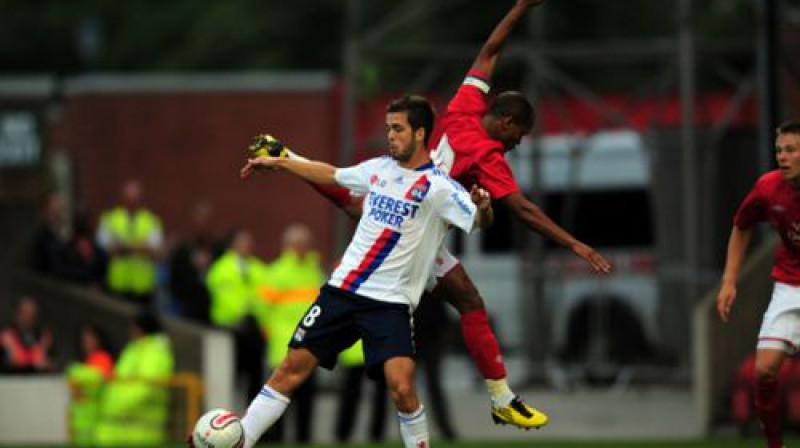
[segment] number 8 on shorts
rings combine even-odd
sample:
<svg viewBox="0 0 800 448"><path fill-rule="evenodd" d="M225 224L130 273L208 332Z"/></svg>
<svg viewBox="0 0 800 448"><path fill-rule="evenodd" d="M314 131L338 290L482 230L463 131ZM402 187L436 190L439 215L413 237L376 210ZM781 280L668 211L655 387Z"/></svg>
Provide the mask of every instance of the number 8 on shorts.
<svg viewBox="0 0 800 448"><path fill-rule="evenodd" d="M322 312L321 306L317 305L313 305L309 310L304 317L302 321L303 326L307 327L311 327L315 322L317 317L319 317Z"/></svg>

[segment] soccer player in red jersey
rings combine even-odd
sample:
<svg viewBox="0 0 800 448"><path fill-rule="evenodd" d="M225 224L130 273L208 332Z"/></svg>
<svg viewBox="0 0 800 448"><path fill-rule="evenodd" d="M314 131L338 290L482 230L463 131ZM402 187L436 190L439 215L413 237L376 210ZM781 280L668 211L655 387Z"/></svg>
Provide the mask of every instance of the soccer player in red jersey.
<svg viewBox="0 0 800 448"><path fill-rule="evenodd" d="M723 321L727 321L736 297L736 282L739 270L751 238L753 225L764 220L777 232L780 241L775 256L771 275L775 282L771 300L763 318L756 349L756 411L769 448L783 447L782 414L778 385L778 374L786 356L796 354L800 345L800 122L791 122L781 125L777 130L775 152L778 168L761 176L736 212L727 250L726 263L717 300L717 310Z"/></svg>
<svg viewBox="0 0 800 448"><path fill-rule="evenodd" d="M493 199L507 206L532 230L540 233L569 249L588 262L597 273L609 273L611 264L592 248L576 239L550 219L542 210L523 195L505 158L505 153L518 145L521 139L531 131L535 119L533 107L520 92L506 92L499 94L490 105L486 97L500 51L513 28L530 8L540 5L545 0L518 0L496 26L482 47L464 82L448 105L446 112L437 125L431 139L431 157L438 166L467 188L479 185L490 193ZM507 374L496 337L490 326L484 303L476 287L456 258L443 247L437 257L434 273L436 280L432 295L448 302L460 312L463 338L473 360L486 381L492 403L491 417L497 424L510 424L523 428L538 428L549 422L546 415L523 402L510 388L506 380ZM361 199L352 197L346 190L314 185L316 189L353 217L361 214ZM288 157L298 157L293 152Z"/></svg>

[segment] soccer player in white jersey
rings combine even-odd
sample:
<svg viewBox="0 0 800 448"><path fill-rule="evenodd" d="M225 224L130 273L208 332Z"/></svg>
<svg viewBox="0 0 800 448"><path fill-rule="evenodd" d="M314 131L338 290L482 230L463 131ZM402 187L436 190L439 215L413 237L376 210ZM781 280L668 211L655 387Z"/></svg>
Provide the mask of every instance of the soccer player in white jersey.
<svg viewBox="0 0 800 448"><path fill-rule="evenodd" d="M434 121L434 111L426 99L416 96L406 96L391 103L387 109L386 120L389 156L369 160L349 168L337 168L321 162L264 156L249 160L240 173L245 178L260 168L273 168L286 171L305 180L326 185L338 184L364 196L363 211L355 233L339 265L297 327L284 360L267 381L261 392L251 403L242 419L245 432L245 448L250 448L283 413L289 403L291 394L317 366L333 368L338 353L362 338L369 377L384 375L397 408L402 438L405 448L428 448L429 440L424 409L415 391L411 313L419 301L438 249L450 226L469 233L475 224L482 228L491 224L493 216L488 193L474 185L470 193L433 165L426 146Z"/></svg>

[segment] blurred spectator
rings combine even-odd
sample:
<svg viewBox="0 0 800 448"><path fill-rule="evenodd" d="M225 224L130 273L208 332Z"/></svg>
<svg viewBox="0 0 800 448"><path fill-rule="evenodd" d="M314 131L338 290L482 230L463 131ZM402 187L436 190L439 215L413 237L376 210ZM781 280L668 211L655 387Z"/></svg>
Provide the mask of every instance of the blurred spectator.
<svg viewBox="0 0 800 448"><path fill-rule="evenodd" d="M113 380L107 384L101 398L99 421L96 428L95 444L107 446L122 445L163 445L167 440L167 424L169 416L169 391L166 382L174 373L174 359L168 338L162 331L160 323L155 315L147 311L142 311L132 321L129 328L130 340L122 351L114 369Z"/></svg>
<svg viewBox="0 0 800 448"><path fill-rule="evenodd" d="M335 423L335 437L338 443L344 443L350 440L358 415L362 386L367 380L365 373L365 362L362 344L360 340L355 344L341 353L338 360L338 367L342 369L343 375L343 383L340 388L338 399L339 403ZM387 395L387 388L385 378L381 377L372 381L374 386L371 403L372 407L368 432L369 440L374 443L382 442L385 434Z"/></svg>
<svg viewBox="0 0 800 448"><path fill-rule="evenodd" d="M60 280L100 287L103 279L106 258L104 253L95 242L90 227L87 214L83 212L76 213L71 222L67 212L63 195L55 191L47 197L42 220L38 227L33 240L32 257L33 268L38 272Z"/></svg>
<svg viewBox="0 0 800 448"><path fill-rule="evenodd" d="M8 373L31 373L52 371L55 367L52 357L52 338L51 331L39 322L38 303L31 297L23 296L18 301L15 307L14 323L1 332L2 346L0 346L0 371Z"/></svg>
<svg viewBox="0 0 800 448"><path fill-rule="evenodd" d="M47 196L43 207L41 220L35 232L32 246L32 267L39 273L60 278L66 270L65 251L71 236L71 230L64 197L61 193L53 192Z"/></svg>
<svg viewBox="0 0 800 448"><path fill-rule="evenodd" d="M446 396L442 386L441 367L442 359L446 343L446 335L450 334L450 321L444 301L425 294L414 312L414 337L417 355L417 360L424 374L428 396L428 401L433 419L439 430L442 437L447 440L453 440L458 437L451 421Z"/></svg>
<svg viewBox="0 0 800 448"><path fill-rule="evenodd" d="M69 241L66 255L68 271L66 279L77 283L96 288L101 288L105 279L107 263L107 255L96 242L92 231L88 214L82 210L75 214L73 221L73 232Z"/></svg>
<svg viewBox="0 0 800 448"><path fill-rule="evenodd" d="M106 381L110 380L113 374L113 359L108 350L105 336L99 328L91 325L84 325L78 331L78 343L81 359L69 365L66 372L70 387L71 395L69 414L71 441L78 445L92 445L94 441L94 432L98 422L102 389Z"/></svg>
<svg viewBox="0 0 800 448"><path fill-rule="evenodd" d="M302 224L293 224L284 231L282 242L283 250L279 257L268 265L265 282L260 289L261 302L258 311L260 325L268 336L267 358L270 369L276 369L285 357L288 350L288 344L293 335L297 325L316 298L325 279L325 275L320 264L320 256L313 248L313 238L309 228ZM308 379L293 393L292 399L297 441L303 443L311 443L311 426L316 388L316 377L313 372ZM283 442L285 416L279 419L264 436L267 442L276 443Z"/></svg>
<svg viewBox="0 0 800 448"><path fill-rule="evenodd" d="M212 232L212 208L208 202L201 201L194 206L191 213L193 229L190 235L178 242L169 259L169 291L177 306L179 316L204 324L209 324L210 293L206 284L206 276L212 261L223 251L218 240Z"/></svg>
<svg viewBox="0 0 800 448"><path fill-rule="evenodd" d="M260 392L264 379L264 363L265 341L253 312L260 302L258 288L265 283L266 265L252 254L254 244L252 235L248 231L240 230L235 232L227 251L210 266L206 280L211 299L210 318L213 325L231 332L235 339L236 370L244 382L247 401L253 398Z"/></svg>
<svg viewBox="0 0 800 448"><path fill-rule="evenodd" d="M101 217L97 235L97 243L108 252L110 258L106 280L106 285L111 293L141 305L151 305L157 284L156 261L163 244L162 224L159 218L142 206L142 186L138 180L129 180L123 186L123 204L103 213Z"/></svg>

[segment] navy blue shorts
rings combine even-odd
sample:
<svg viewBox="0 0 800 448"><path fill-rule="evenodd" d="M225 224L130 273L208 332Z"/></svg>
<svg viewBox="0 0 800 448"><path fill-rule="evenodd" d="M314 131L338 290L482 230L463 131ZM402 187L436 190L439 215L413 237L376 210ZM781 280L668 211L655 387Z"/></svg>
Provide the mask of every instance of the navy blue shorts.
<svg viewBox="0 0 800 448"><path fill-rule="evenodd" d="M413 357L414 351L411 317L408 305L378 301L354 294L325 284L319 295L299 323L288 345L293 348L305 348L314 354L323 368L331 369L335 366L339 353L352 345L360 338L362 339L368 377L374 379L383 376L383 362L394 357Z"/></svg>

